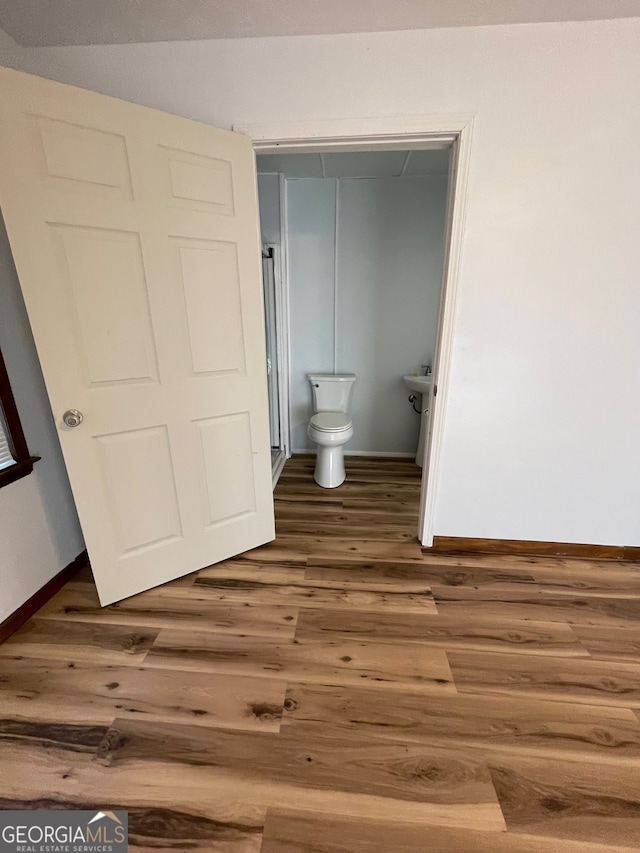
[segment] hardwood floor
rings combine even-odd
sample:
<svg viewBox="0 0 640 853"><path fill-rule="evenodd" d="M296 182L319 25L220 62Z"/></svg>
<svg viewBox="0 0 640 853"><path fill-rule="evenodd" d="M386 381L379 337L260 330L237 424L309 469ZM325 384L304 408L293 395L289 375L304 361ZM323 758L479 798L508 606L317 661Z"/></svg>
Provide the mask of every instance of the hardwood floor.
<svg viewBox="0 0 640 853"><path fill-rule="evenodd" d="M238 853L618 853L640 848L640 565L615 561L477 554L468 557L425 552L415 539L421 471L408 461L349 459L346 484L328 492L313 483L311 457L288 461L276 491L277 541L108 608L100 610L89 569L82 571L0 649L0 808L123 808L129 810L130 850Z"/></svg>

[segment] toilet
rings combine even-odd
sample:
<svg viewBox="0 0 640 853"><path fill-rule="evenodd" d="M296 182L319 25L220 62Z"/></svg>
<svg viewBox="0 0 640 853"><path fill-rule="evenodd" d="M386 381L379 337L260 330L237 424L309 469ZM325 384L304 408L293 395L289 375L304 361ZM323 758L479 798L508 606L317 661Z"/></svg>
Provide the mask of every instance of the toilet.
<svg viewBox="0 0 640 853"><path fill-rule="evenodd" d="M309 374L307 378L311 384L313 397L314 414L308 424L307 433L309 437L317 446L317 453L314 477L317 484L324 488L336 488L344 482L346 476L344 462L343 446L353 437L353 427L351 419L347 413L351 392L356 376L352 374L327 375L323 374Z"/></svg>

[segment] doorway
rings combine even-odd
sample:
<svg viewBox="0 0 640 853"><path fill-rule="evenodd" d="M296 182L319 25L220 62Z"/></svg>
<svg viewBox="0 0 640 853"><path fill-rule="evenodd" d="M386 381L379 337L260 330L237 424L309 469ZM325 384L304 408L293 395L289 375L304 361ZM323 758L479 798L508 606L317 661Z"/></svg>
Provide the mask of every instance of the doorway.
<svg viewBox="0 0 640 853"><path fill-rule="evenodd" d="M463 229L467 178L471 146L472 118L467 116L437 116L412 119L369 119L239 127L234 128L252 137L256 154L291 154L360 151L439 150L450 149L442 294L437 327L437 335L432 367L433 379L427 405L430 410L429 427L425 444L418 537L424 546L432 544L436 494L448 389L458 273ZM438 405L434 405L437 395Z"/></svg>
<svg viewBox="0 0 640 853"><path fill-rule="evenodd" d="M352 374L356 376L349 412L355 424L355 433L344 450L347 456L411 458L422 468L426 415L434 356L442 285L449 149L436 150L262 155L257 157L258 185L263 239L286 244L289 276L290 358L290 378L291 444L293 454L315 452L315 446L307 435L311 398L307 375L315 373ZM276 336L269 258L265 258L267 346ZM268 353L267 373L277 414L277 382ZM285 217L279 218L279 184L284 182ZM411 377L409 387L403 376Z"/></svg>

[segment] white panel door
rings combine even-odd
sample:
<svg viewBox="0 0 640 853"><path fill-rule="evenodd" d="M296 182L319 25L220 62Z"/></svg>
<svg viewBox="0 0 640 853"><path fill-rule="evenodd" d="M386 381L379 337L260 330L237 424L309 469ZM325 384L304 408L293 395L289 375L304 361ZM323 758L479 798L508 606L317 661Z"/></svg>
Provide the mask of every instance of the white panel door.
<svg viewBox="0 0 640 853"><path fill-rule="evenodd" d="M253 151L249 138L132 104L10 70L0 68L0 201L102 604L110 603L269 541L274 533L258 223ZM81 411L85 419L74 429L64 424L63 414L72 408Z"/></svg>

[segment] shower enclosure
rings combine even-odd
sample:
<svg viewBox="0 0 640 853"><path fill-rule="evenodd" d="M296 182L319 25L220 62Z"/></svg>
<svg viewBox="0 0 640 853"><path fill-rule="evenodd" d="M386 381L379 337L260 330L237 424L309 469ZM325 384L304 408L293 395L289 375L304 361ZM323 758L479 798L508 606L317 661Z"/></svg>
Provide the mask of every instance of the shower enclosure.
<svg viewBox="0 0 640 853"><path fill-rule="evenodd" d="M285 361L285 355L282 344L282 316L278 306L281 289L279 285L280 270L279 247L274 245L262 245L262 270L264 307L266 353L265 351L268 395L271 454L273 481L275 485L288 455L288 431L285 427L286 411L285 389L283 385L283 372Z"/></svg>

